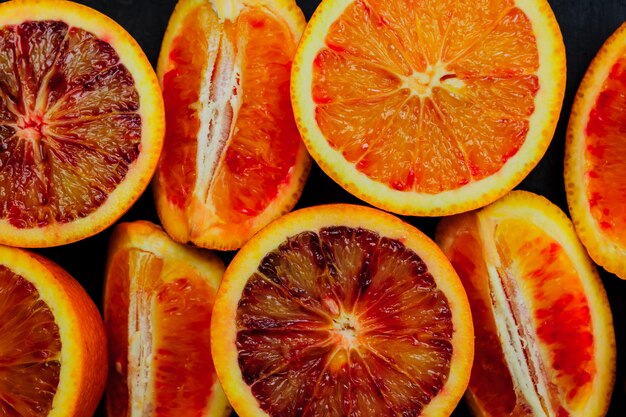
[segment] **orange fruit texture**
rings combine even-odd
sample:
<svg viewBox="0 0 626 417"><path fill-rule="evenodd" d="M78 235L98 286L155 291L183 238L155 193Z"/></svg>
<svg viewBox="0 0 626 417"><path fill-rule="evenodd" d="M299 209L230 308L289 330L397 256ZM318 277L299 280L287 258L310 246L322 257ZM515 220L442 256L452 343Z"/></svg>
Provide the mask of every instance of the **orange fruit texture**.
<svg viewBox="0 0 626 417"><path fill-rule="evenodd" d="M294 110L299 129L310 153L324 171L349 192L377 207L400 214L426 216L450 215L481 207L506 194L528 174L544 154L552 138L561 108L566 79L565 51L559 26L547 1L474 0L323 0L308 24L295 57L291 87Z"/></svg>
<svg viewBox="0 0 626 417"><path fill-rule="evenodd" d="M626 144L624 113L626 109L626 26L622 25L604 44L591 64L579 88L572 110L567 134L565 164L565 183L570 211L579 236L593 259L599 264L622 279L626 279L626 214L624 203L626 199L626 158L624 151Z"/></svg>
<svg viewBox="0 0 626 417"><path fill-rule="evenodd" d="M61 0L17 0L0 4L0 159L0 243L24 247L46 247L70 243L93 235L109 226L130 208L147 186L155 168L163 140L164 118L162 98L155 74L139 46L123 28L107 17L83 5Z"/></svg>
<svg viewBox="0 0 626 417"><path fill-rule="evenodd" d="M246 243L228 267L217 295L211 324L212 350L218 376L233 407L240 417L281 416L407 416L438 417L450 415L466 389L474 351L472 319L466 295L455 271L438 247L420 231L389 214L367 207L348 205L329 205L302 209L276 220Z"/></svg>
<svg viewBox="0 0 626 417"><path fill-rule="evenodd" d="M545 416L568 417L602 417L606 415L615 379L616 358L615 339L611 312L606 294L595 268L577 237L571 223L563 212L543 197L528 192L516 191L480 211L444 219L437 230L437 241L456 269L467 292L476 329L476 353L467 398L474 415L482 417L528 417Z"/></svg>
<svg viewBox="0 0 626 417"><path fill-rule="evenodd" d="M107 353L104 327L97 308L79 283L52 261L24 250L0 245L0 415L8 417L91 417L95 411L104 389L107 371Z"/></svg>
<svg viewBox="0 0 626 417"><path fill-rule="evenodd" d="M310 161L295 124L289 96L290 73L294 53L305 23L302 13L293 0L272 1L268 0L180 0L170 20L160 53L158 71L164 94L167 122L165 145L154 182L155 200L163 226L175 240L203 247L226 250L236 249L267 223L292 209L300 195L310 167Z"/></svg>
<svg viewBox="0 0 626 417"><path fill-rule="evenodd" d="M129 417L149 415L163 417L227 416L231 409L216 377L210 350L210 321L215 294L224 270L222 262L211 253L189 248L171 240L162 229L149 222L140 221L133 223L123 223L117 226L111 239L105 278L104 311L109 347L109 376L107 392L107 412L109 417Z"/></svg>

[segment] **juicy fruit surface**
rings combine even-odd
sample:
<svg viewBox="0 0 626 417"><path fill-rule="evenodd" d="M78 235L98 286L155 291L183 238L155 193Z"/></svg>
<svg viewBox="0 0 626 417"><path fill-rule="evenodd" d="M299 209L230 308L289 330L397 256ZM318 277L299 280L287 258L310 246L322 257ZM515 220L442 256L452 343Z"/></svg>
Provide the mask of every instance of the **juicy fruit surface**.
<svg viewBox="0 0 626 417"><path fill-rule="evenodd" d="M374 414L384 416L408 415L417 416L442 389L449 377L453 347L451 342L453 331L451 312L447 298L437 286L425 263L417 254L398 240L386 238L366 229L334 226L293 236L263 258L254 274L249 277L238 304L236 315L238 361L243 377L263 410L273 416L361 416Z"/></svg>
<svg viewBox="0 0 626 417"><path fill-rule="evenodd" d="M501 1L483 0L476 2L450 0L415 3L410 1L355 0L330 27L323 47L314 59L312 92L316 110L316 121L329 144L360 172L375 181L397 190L433 194L458 188L496 173L516 154L526 139L529 127L529 117L535 112L535 97L540 87L538 76L539 59L536 40L530 20L511 0Z"/></svg>
<svg viewBox="0 0 626 417"><path fill-rule="evenodd" d="M168 201L191 213L198 204L211 209L217 223L242 223L250 220L264 211L289 179L302 143L293 118L289 94L291 64L296 45L294 37L286 24L268 10L260 7L245 7L234 21L218 19L210 4L206 3L191 11L183 23L184 31L174 39L169 58L172 69L164 74L162 80L168 125L159 174L167 191Z"/></svg>
<svg viewBox="0 0 626 417"><path fill-rule="evenodd" d="M111 45L88 32L59 21L28 21L15 26L0 27L0 154L0 217L18 228L32 228L43 227L56 223L67 223L87 216L99 208L122 180L138 156L141 139L141 117L139 113L139 98L133 78Z"/></svg>
<svg viewBox="0 0 626 417"><path fill-rule="evenodd" d="M120 250L111 261L112 266L107 277L107 298L105 302L105 314L110 353L110 371L107 402L109 416L122 417L132 415L130 408L159 417L196 417L201 415L208 406L216 377L210 351L210 336L209 331L214 294L214 290L200 277L171 260L165 260L150 251L134 248Z"/></svg>
<svg viewBox="0 0 626 417"><path fill-rule="evenodd" d="M595 386L600 382L596 351L599 343L594 329L602 325L592 315L591 300L583 284L584 274L561 244L541 227L528 218L514 217L494 220L472 213L453 219L443 228L445 235L438 238L448 256L460 277L468 294L476 331L476 354L469 387L472 399L485 416L561 416L585 415L589 402L604 399Z"/></svg>
<svg viewBox="0 0 626 417"><path fill-rule="evenodd" d="M626 238L623 232L626 228L626 214L623 209L623 203L626 199L626 157L623 150L626 145L626 138L623 133L626 127L623 115L626 110L626 58L620 58L612 67L591 111L585 131L585 151L584 149L586 194L593 218L603 233L613 241L618 243L621 247L626 247Z"/></svg>
<svg viewBox="0 0 626 417"><path fill-rule="evenodd" d="M14 417L43 417L48 415L59 383L61 342L58 326L50 309L40 298L37 289L23 277L15 274L4 265L0 266L0 415Z"/></svg>

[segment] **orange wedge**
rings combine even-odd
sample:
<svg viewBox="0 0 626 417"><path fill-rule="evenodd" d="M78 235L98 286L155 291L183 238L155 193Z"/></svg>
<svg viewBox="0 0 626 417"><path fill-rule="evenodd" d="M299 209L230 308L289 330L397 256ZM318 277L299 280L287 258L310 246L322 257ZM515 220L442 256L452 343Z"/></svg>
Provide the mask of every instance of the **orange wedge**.
<svg viewBox="0 0 626 417"><path fill-rule="evenodd" d="M148 415L163 417L196 417L200 416L225 417L230 413L230 408L216 377L210 352L210 321L213 302L224 268L220 260L210 253L188 248L173 241L159 227L144 221L117 225L111 241L107 265L104 304L106 329L108 334L110 371L107 392L107 409L109 417L143 416Z"/></svg>
<svg viewBox="0 0 626 417"><path fill-rule="evenodd" d="M437 240L457 271L467 292L476 329L476 354L467 396L474 415L482 417L602 417L606 415L615 378L615 342L611 313L607 297L594 265L586 254L575 233L572 224L562 211L544 198L528 192L516 191L486 209L442 220L437 232Z"/></svg>
<svg viewBox="0 0 626 417"><path fill-rule="evenodd" d="M167 129L164 150L154 183L155 198L160 218L167 232L177 241L215 249L236 249L267 223L292 209L300 195L310 167L310 161L295 124L289 96L290 74L293 56L305 24L302 13L293 0L181 0L171 17L160 54L158 70L165 98Z"/></svg>
<svg viewBox="0 0 626 417"><path fill-rule="evenodd" d="M138 45L126 31L110 19L92 9L69 1L51 0L16 0L0 4L0 157L0 243L24 247L43 247L59 245L86 238L106 228L130 208L147 186L156 166L162 143L164 130L163 104L157 79L147 59Z"/></svg>
<svg viewBox="0 0 626 417"><path fill-rule="evenodd" d="M98 310L80 284L57 265L42 257L20 249L0 246L0 415L8 417L91 417L95 411L104 389L107 371L105 331Z"/></svg>
<svg viewBox="0 0 626 417"><path fill-rule="evenodd" d="M242 417L280 417L403 416L442 417L450 415L467 386L473 354L473 327L467 298L457 275L439 248L421 232L393 216L374 209L349 205L329 205L300 210L275 221L252 238L240 251L227 269L216 299L211 327L213 356L219 378L234 409Z"/></svg>
<svg viewBox="0 0 626 417"><path fill-rule="evenodd" d="M624 114L626 106L626 25L622 25L606 42L591 64L580 86L573 106L567 134L565 162L565 180L568 202L573 221L580 238L594 261L621 278L626 280L626 212L623 205L626 200L626 158L624 151L626 144Z"/></svg>
<svg viewBox="0 0 626 417"><path fill-rule="evenodd" d="M431 216L459 213L483 206L506 194L526 176L544 154L551 140L560 112L566 79L565 52L560 31L550 6L545 0L457 0L416 1L410 0L323 0L309 23L295 57L291 89L295 115L303 138L312 156L329 176L354 195L380 208L401 214Z"/></svg>

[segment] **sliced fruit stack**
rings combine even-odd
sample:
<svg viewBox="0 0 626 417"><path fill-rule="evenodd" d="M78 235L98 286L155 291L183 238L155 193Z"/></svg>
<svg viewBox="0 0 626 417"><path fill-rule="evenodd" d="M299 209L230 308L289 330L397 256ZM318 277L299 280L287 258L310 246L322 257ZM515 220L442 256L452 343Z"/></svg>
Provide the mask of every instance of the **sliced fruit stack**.
<svg viewBox="0 0 626 417"><path fill-rule="evenodd" d="M607 412L615 375L615 342L608 300L594 266L586 254L565 214L545 199L530 193L517 191L481 211L462 215L443 220L437 232L437 240L457 271L467 291L476 330L476 355L468 392L468 400L476 416L490 417L515 416L564 417L568 416L603 417Z"/></svg>
<svg viewBox="0 0 626 417"><path fill-rule="evenodd" d="M460 213L486 205L507 193L527 175L544 154L551 140L561 109L566 77L565 52L560 30L548 3L544 0L519 1L505 0L414 1L410 0L323 0L309 23L295 57L292 86L292 98L297 122L310 153L326 173L351 193L378 207L401 214L434 216Z"/></svg>
<svg viewBox="0 0 626 417"><path fill-rule="evenodd" d="M289 97L290 74L293 57L305 23L302 13L293 0L180 0L171 18L160 54L158 72L162 84L167 116L167 130L164 149L154 183L155 199L161 220L168 233L179 242L215 249L237 249L256 232L272 220L292 209L300 195L310 166L309 158L296 127Z"/></svg>
<svg viewBox="0 0 626 417"><path fill-rule="evenodd" d="M567 135L565 165L565 181L568 201L572 217L578 233L592 258L599 264L622 279L626 279L626 213L623 206L626 199L626 144L624 112L626 108L626 25L623 25L608 39L590 66L579 88L573 107Z"/></svg>
<svg viewBox="0 0 626 417"><path fill-rule="evenodd" d="M156 415L163 417L225 416L231 411L215 374L210 348L210 325L213 302L224 268L222 262L214 255L184 246L173 241L158 227L148 222L122 223L117 227L111 241L106 273L104 304L105 323L108 336L110 370L107 394L107 409L109 417Z"/></svg>
<svg viewBox="0 0 626 417"><path fill-rule="evenodd" d="M212 349L218 375L234 409L241 417L262 416L449 416L467 386L473 355L473 331L468 302L458 277L439 248L421 232L391 215L364 206L332 205L304 209L285 216L261 231L244 246L229 266L217 296L212 323Z"/></svg>
<svg viewBox="0 0 626 417"><path fill-rule="evenodd" d="M559 115L565 87L565 52L559 28L546 0L415 1L411 0L323 0L308 26L294 0L180 0L170 20L158 62L158 79L137 43L117 23L86 7L62 0L17 0L0 4L0 243L28 247L56 246L89 237L114 223L140 197L155 170L154 198L164 229L144 221L119 224L112 236L106 268L103 323L95 306L80 285L58 266L37 255L0 245L0 416L91 417L103 392L108 367L107 416L218 417L230 414L230 403L241 417L448 417L465 391L472 411L480 417L601 417L606 414L615 376L615 342L611 313L602 284L565 214L546 200L527 192L515 192L486 208L442 220L436 235L441 248L412 226L381 210L349 205L318 206L289 214L300 195L311 164L307 148L322 168L345 189L372 204L396 213L433 216L461 213L485 206L506 194L530 172L548 148ZM603 47L582 83L570 123L565 166L568 199L580 237L595 260L624 279L626 170L623 111L626 107L626 30L623 26ZM241 249L227 269L214 254L185 244L206 248Z"/></svg>
<svg viewBox="0 0 626 417"><path fill-rule="evenodd" d="M47 247L73 242L95 234L112 224L134 203L146 187L156 166L162 143L164 130L163 105L158 83L150 64L138 45L127 32L109 18L87 7L60 0L10 1L0 5L0 183L0 243L24 247Z"/></svg>
<svg viewBox="0 0 626 417"><path fill-rule="evenodd" d="M105 331L98 310L80 284L54 263L42 257L20 249L0 246L0 415L10 417L92 417L105 386L107 370Z"/></svg>

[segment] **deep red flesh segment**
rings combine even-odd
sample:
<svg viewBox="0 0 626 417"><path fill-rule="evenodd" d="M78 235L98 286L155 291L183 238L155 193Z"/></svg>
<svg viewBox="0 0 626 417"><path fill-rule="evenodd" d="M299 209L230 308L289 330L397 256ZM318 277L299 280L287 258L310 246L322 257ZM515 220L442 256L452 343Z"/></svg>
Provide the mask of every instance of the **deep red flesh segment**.
<svg viewBox="0 0 626 417"><path fill-rule="evenodd" d="M156 397L155 402L155 417L200 417L208 404L215 381L215 371L210 348L210 324L214 293L205 282L197 279L179 278L160 286L155 296L155 325L161 328L152 346L162 346L153 353Z"/></svg>
<svg viewBox="0 0 626 417"><path fill-rule="evenodd" d="M61 341L58 328L50 308L42 301L36 288L23 277L14 273L4 265L0 265L0 415L23 417L42 417L47 416L52 407L52 402L58 385L61 365L59 359L61 348Z"/></svg>
<svg viewBox="0 0 626 417"><path fill-rule="evenodd" d="M584 157L586 161L584 169L585 176L584 180L587 184L586 195L592 215L601 230L622 246L626 246L626 238L624 232L626 228L626 213L623 209L623 203L626 199L626 157L623 151L626 146L626 123L624 116L626 109L626 57L622 57L614 64L590 113L589 118L585 131L586 137L585 142Z"/></svg>
<svg viewBox="0 0 626 417"><path fill-rule="evenodd" d="M257 272L250 277L243 291L237 310L237 344L239 363L244 380L250 386L261 407L272 416L365 416L373 410L380 410L380 414L417 415L440 391L447 380L452 354L452 318L446 297L437 287L425 264L418 255L399 241L381 237L373 231L344 227L328 227L316 232L303 232L288 239L261 261ZM357 341L352 347L345 347L339 328L352 331ZM342 319L353 316L355 323L345 324Z"/></svg>
<svg viewBox="0 0 626 417"><path fill-rule="evenodd" d="M139 98L132 75L119 61L118 55L109 44L82 30L57 21L29 21L16 26L6 26L0 29L0 184L0 219L5 219L17 228L35 228L57 223L64 223L88 216L104 204L110 194L123 180L139 154L142 126L139 111Z"/></svg>

